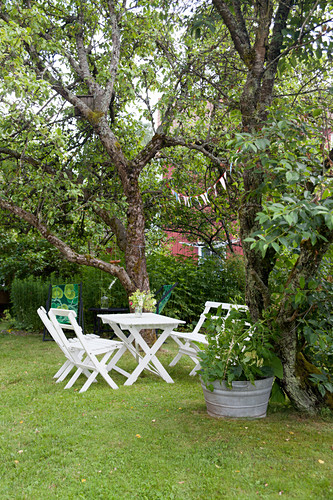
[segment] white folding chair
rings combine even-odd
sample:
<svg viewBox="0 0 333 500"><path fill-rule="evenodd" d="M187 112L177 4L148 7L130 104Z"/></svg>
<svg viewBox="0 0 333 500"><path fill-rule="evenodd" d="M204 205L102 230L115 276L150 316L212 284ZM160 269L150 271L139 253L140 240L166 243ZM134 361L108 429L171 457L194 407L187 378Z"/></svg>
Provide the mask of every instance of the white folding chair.
<svg viewBox="0 0 333 500"><path fill-rule="evenodd" d="M48 331L53 339L57 344L65 356L67 360L65 362L53 377L59 382L63 381L71 370L76 366L76 362L82 358L84 351L81 346L77 341L77 348L75 348L75 343L71 339L67 339L61 328L60 330L54 327L48 316L44 307L40 307L37 312L45 327ZM90 372L85 371L86 376L90 376ZM70 348L70 344L73 345L73 349Z"/></svg>
<svg viewBox="0 0 333 500"><path fill-rule="evenodd" d="M206 336L202 333L199 332L207 316L211 309L216 309L221 306L222 310L226 310L225 319L228 317L232 309L244 311L248 310L247 305L239 305L219 302L207 301L203 312L200 316L199 320L193 331L194 332L179 332L173 331L170 336L178 344L179 348L178 353L170 363L169 366L175 366L183 355L188 355L195 365L189 375L195 375L200 368L200 362L197 354L200 352L200 344L207 345L208 343Z"/></svg>
<svg viewBox="0 0 333 500"><path fill-rule="evenodd" d="M128 378L130 374L116 365L116 364L126 349L123 342L90 337L82 334L82 329L77 323L74 312L58 309L50 309L48 315L54 327L60 335L61 331L61 326L57 320L57 316L67 316L73 329L77 339L73 341L68 341L67 347L69 351L80 352L80 356L75 359L75 363L76 371L65 387L65 389L72 387L82 372L87 376L87 380L82 387L79 392L85 392L96 379L97 375L100 374L112 388L117 389L117 385L108 373L113 369ZM102 360L98 359L98 355L102 355Z"/></svg>

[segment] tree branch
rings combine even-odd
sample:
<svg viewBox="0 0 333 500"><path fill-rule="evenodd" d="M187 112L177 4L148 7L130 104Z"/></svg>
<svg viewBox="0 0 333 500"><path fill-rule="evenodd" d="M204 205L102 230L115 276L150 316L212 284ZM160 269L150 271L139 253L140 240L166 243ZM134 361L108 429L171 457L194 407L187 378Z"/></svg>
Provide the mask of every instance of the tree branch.
<svg viewBox="0 0 333 500"><path fill-rule="evenodd" d="M241 5L239 0L233 0L233 5L235 12L235 17L232 13L226 2L221 0L213 0L213 4L221 16L230 33L236 49L243 61L247 64L246 62L248 54L251 49L251 46L249 37L241 10Z"/></svg>
<svg viewBox="0 0 333 500"><path fill-rule="evenodd" d="M127 292L134 291L134 286L127 273L123 267L108 263L101 260L90 255L83 255L78 253L68 245L55 235L51 233L45 225L41 223L39 219L34 215L15 205L11 202L0 198L0 207L5 210L9 211L20 219L25 221L36 229L37 229L40 234L63 254L68 261L81 265L85 265L97 268L119 278Z"/></svg>
<svg viewBox="0 0 333 500"><path fill-rule="evenodd" d="M119 218L114 216L110 216L109 212L95 205L93 207L94 212L101 218L106 225L110 227L113 233L115 234L118 246L122 252L126 252L127 238L126 231L125 227Z"/></svg>
<svg viewBox="0 0 333 500"><path fill-rule="evenodd" d="M271 103L277 68L283 42L283 36L282 32L285 28L290 11L295 0L280 0L278 8L275 18L272 35L267 52L265 73L264 71L260 97L260 113L266 113L267 109Z"/></svg>
<svg viewBox="0 0 333 500"><path fill-rule="evenodd" d="M105 98L109 105L112 95L114 89L114 85L117 74L120 57L121 36L119 27L120 13L117 17L113 0L108 0L107 4L109 12L112 31L112 54L109 69L110 75L110 79L106 86ZM124 1L123 5L123 9L125 8L126 4Z"/></svg>

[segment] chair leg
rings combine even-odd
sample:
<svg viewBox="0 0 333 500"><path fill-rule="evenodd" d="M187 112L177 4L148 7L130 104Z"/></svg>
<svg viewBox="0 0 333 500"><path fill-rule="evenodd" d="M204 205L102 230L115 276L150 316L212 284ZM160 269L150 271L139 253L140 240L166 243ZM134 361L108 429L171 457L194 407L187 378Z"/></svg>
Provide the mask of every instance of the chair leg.
<svg viewBox="0 0 333 500"><path fill-rule="evenodd" d="M53 377L54 378L59 378L63 372L64 370L65 372L66 368L68 368L69 365L73 365L72 364L69 360L67 360L58 371Z"/></svg>
<svg viewBox="0 0 333 500"><path fill-rule="evenodd" d="M114 370L118 372L128 378L130 375L129 373L116 365L116 364L123 354L126 349L127 348L123 347L117 350L117 351L111 359L106 366L107 372L109 372L112 370Z"/></svg>
<svg viewBox="0 0 333 500"><path fill-rule="evenodd" d="M79 392L82 393L86 391L95 380L97 375L98 375L98 371L94 370L91 374L89 378L87 380L82 387Z"/></svg>
<svg viewBox="0 0 333 500"><path fill-rule="evenodd" d="M65 389L67 389L73 386L73 385L79 377L83 371L82 368L77 368L76 372L74 374L69 381L65 387Z"/></svg>
<svg viewBox="0 0 333 500"><path fill-rule="evenodd" d="M175 366L181 358L182 356L183 355L178 353L174 358L169 364L169 366Z"/></svg>
<svg viewBox="0 0 333 500"><path fill-rule="evenodd" d="M189 374L191 376L195 376L200 369L201 367L199 362L198 361L196 365Z"/></svg>
<svg viewBox="0 0 333 500"><path fill-rule="evenodd" d="M67 376L70 372L74 366L73 362L72 364L71 362L68 367L63 372L60 377L56 380L56 383L62 382Z"/></svg>
<svg viewBox="0 0 333 500"><path fill-rule="evenodd" d="M103 370L100 373L108 384L114 389L118 389L118 387L116 383L113 380L108 374L107 372Z"/></svg>

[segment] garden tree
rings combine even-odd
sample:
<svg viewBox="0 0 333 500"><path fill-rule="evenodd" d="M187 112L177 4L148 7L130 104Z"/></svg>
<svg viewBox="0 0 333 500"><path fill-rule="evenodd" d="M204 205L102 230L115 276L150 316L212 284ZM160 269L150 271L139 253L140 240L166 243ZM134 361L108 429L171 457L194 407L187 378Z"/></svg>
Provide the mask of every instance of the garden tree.
<svg viewBox="0 0 333 500"><path fill-rule="evenodd" d="M246 263L246 299L254 321L262 318L265 310L270 308L279 331L278 348L284 366L283 388L299 409L315 412L320 399L316 391L299 372L297 334L298 322L301 311L301 300L297 300L297 292L309 288L310 282L317 273L321 261L333 240L333 225L332 202L329 191L322 190L330 163L327 148L320 155L320 146L324 145L325 139L317 136L311 118L324 114L325 108L320 107L315 114L305 99L294 97L298 105L294 112L302 113L303 123L293 121L287 107L293 100L282 99L278 104L279 87L276 80L289 73L293 64L298 63L296 74L304 85L303 90L313 90L302 75L302 66L311 71L314 78L322 65L320 84L325 76L328 61L325 51L329 52L333 48L330 36L332 9L330 2L322 1L253 1L249 2L212 0L214 5L229 32L246 76L237 105L241 115L241 133L230 139L229 146L241 148L238 157L242 171L243 191L242 201L239 211L240 228ZM270 278L277 260L286 248L297 256L287 276L277 302L273 300ZM316 125L324 136L325 124L318 119ZM329 98L328 86L321 85L326 98Z"/></svg>
<svg viewBox="0 0 333 500"><path fill-rule="evenodd" d="M332 367L326 364L316 381L323 381L319 391L313 376L318 369L305 358L311 347L330 350L332 335L326 332L323 339L312 322L311 333L304 325L309 314L316 308L313 291L320 283L315 281L322 259L333 241L333 225L330 170L333 158L328 133L332 128L331 52L332 48L332 4L327 1L225 1L213 0L214 11L207 1L194 13L187 14L189 30L183 35L184 55L169 45L162 48L175 65L183 57L183 67L187 66L186 85L187 92L173 127L179 133L189 135L194 143L209 144L210 151L223 158L223 162L233 174L233 187L240 196L239 221L246 266L246 301L250 308L252 319L267 322L266 327L279 332L276 345L284 366L283 389L299 409L313 413L324 404L322 396L333 388L329 378ZM189 184L189 194L195 194L195 189ZM185 219L189 217L188 209L183 207ZM326 403L332 404L330 397L326 395ZM214 165L216 178L220 170Z"/></svg>
<svg viewBox="0 0 333 500"><path fill-rule="evenodd" d="M1 177L0 207L11 212L31 225L63 254L69 261L97 267L119 278L128 295L137 288L146 290L150 287L145 258L145 214L139 183L140 174L161 149L176 143L165 135L166 126L173 122L173 109L181 93L183 69L175 69L174 94L167 97L168 101L161 118L162 123L148 141L147 128L134 118L131 106L138 96L146 104L148 117L153 118L153 111L149 99L149 88L159 90L164 82L157 79L168 59L160 52L160 57L155 53L159 37L168 40L172 34L171 20L167 23L169 2L147 1L134 2L107 0L65 2L23 1L17 2L1 1L1 105L3 113L1 119L2 138L0 143ZM125 253L125 267L107 262L86 251L82 252L78 240L96 237L96 232L101 242L105 236L115 235L118 247ZM195 149L208 153L212 161L220 162L202 146L196 144Z"/></svg>

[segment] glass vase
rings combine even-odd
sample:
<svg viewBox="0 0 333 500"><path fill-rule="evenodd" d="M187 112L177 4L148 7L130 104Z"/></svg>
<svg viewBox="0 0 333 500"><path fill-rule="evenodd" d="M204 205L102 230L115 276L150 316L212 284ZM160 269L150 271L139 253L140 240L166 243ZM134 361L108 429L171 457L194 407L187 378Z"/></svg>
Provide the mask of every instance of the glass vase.
<svg viewBox="0 0 333 500"><path fill-rule="evenodd" d="M101 308L104 309L108 309L109 307L109 298L106 296L102 296L101 299Z"/></svg>
<svg viewBox="0 0 333 500"><path fill-rule="evenodd" d="M142 315L142 307L140 306L136 306L135 309L135 313L134 313L136 317L141 317Z"/></svg>

